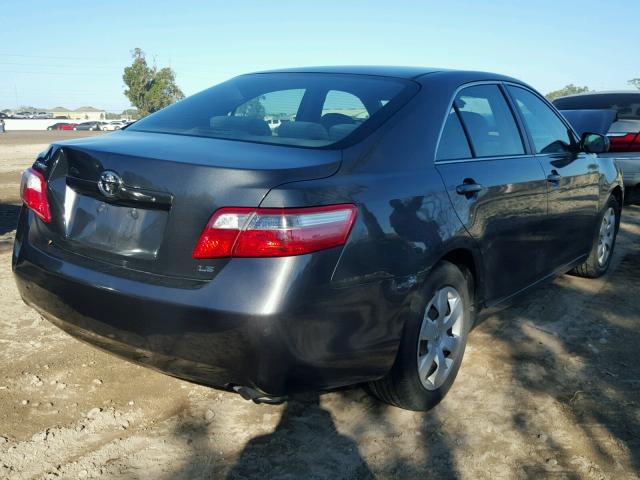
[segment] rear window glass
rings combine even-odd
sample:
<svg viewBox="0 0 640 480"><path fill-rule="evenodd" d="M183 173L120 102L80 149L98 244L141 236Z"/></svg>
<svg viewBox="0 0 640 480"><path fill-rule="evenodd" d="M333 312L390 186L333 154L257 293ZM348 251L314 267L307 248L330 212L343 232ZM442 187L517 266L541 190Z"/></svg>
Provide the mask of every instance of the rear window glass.
<svg viewBox="0 0 640 480"><path fill-rule="evenodd" d="M127 130L187 135L308 147L325 147L339 142L347 137L357 138L358 134L366 135L406 102L417 89L415 83L398 79L366 76L304 73L267 73L241 76L192 96L136 122Z"/></svg>
<svg viewBox="0 0 640 480"><path fill-rule="evenodd" d="M640 93L627 93L607 94L581 95L556 99L552 103L560 110L604 109L611 109L617 112L619 120L627 119L636 120L640 120Z"/></svg>

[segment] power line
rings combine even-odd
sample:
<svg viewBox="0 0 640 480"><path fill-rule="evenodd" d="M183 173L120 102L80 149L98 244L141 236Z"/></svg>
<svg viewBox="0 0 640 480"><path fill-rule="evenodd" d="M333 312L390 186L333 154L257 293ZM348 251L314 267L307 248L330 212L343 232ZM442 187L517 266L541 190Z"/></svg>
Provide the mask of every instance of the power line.
<svg viewBox="0 0 640 480"><path fill-rule="evenodd" d="M0 58L4 56L27 58L58 59L67 60L89 60L94 61L98 59L101 60L100 68L104 67L109 68L106 62L102 62L102 58L94 57L82 57L60 56L36 55L10 54L4 53L0 53ZM170 67L175 69L175 65L194 66L201 70L204 68L206 69L209 65L218 63L220 62L213 58L201 60L188 60L171 58L166 60ZM204 70L214 74L233 74L238 71L233 68L229 67L225 69L211 70ZM156 55L147 55L147 63L151 65L155 63L156 58L163 58ZM121 67L125 65L122 61L112 60L114 63L111 65ZM82 68L85 64L77 66Z"/></svg>
<svg viewBox="0 0 640 480"><path fill-rule="evenodd" d="M5 53L0 53L0 57L5 56L13 57L34 58L53 59L76 60L95 60L97 57L78 57L60 56L38 55L13 54Z"/></svg>
<svg viewBox="0 0 640 480"><path fill-rule="evenodd" d="M60 72L35 71L27 71L5 70L1 70L0 73L24 74L45 75L62 75L81 76L100 77L104 77L104 74L100 73L88 73ZM121 75L118 72L117 75Z"/></svg>
<svg viewBox="0 0 640 480"><path fill-rule="evenodd" d="M112 66L98 65L88 65L83 63L82 65L75 65L53 64L27 63L5 62L0 62L0 65L26 66L33 67L33 66L38 67L66 68L91 68L112 69L117 68Z"/></svg>

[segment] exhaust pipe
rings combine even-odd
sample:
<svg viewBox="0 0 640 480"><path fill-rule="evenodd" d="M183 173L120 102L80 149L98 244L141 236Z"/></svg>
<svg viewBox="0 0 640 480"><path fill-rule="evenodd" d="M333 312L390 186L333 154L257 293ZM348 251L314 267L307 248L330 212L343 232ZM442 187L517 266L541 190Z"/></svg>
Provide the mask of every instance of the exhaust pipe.
<svg viewBox="0 0 640 480"><path fill-rule="evenodd" d="M281 404L286 401L287 397L283 396L270 396L263 393L255 389L249 387L243 386L233 386L233 391L239 394L243 399L252 401L257 404L269 404L274 405Z"/></svg>

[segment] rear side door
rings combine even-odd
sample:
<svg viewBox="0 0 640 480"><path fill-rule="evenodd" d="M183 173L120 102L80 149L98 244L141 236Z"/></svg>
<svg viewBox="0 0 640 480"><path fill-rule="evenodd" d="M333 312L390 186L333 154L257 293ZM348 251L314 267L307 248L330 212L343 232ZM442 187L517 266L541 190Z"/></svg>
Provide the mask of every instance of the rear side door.
<svg viewBox="0 0 640 480"><path fill-rule="evenodd" d="M465 87L457 93L447 117L436 155L436 167L442 177L448 193L457 214L467 230L478 242L485 271L484 296L488 303L494 303L523 289L535 282L549 272L546 254L548 239L544 231L547 214L547 180L538 160L528 152L528 146L500 84L483 83Z"/></svg>
<svg viewBox="0 0 640 480"><path fill-rule="evenodd" d="M569 126L543 99L533 92L521 86L509 85L507 88L512 98L517 112L521 117L529 137L531 146L545 171L549 196L548 213L548 229L552 246L549 252L549 257L557 267L574 261L588 252L592 244L599 205L599 166L595 155L580 152L577 146L577 139Z"/></svg>

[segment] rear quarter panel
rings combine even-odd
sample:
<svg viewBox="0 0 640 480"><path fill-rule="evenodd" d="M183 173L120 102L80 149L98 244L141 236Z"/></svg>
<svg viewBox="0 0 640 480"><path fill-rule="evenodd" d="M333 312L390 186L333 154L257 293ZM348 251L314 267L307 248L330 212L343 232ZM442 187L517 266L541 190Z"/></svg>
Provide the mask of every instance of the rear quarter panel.
<svg viewBox="0 0 640 480"><path fill-rule="evenodd" d="M425 88L376 132L362 142L344 151L342 165L337 174L322 180L287 183L271 190L262 203L262 207L298 206L343 203L355 203L358 207L358 217L333 276L333 281L343 285L351 285L387 278L399 278L424 273L448 251L457 248L475 249L476 245L463 227L455 213L433 162L436 142L444 117L448 101L434 102L434 97L449 97Z"/></svg>
<svg viewBox="0 0 640 480"><path fill-rule="evenodd" d="M624 191L623 176L620 169L615 160L606 154L597 156L597 161L599 166L600 176L600 210L603 208L612 192L616 187L620 187Z"/></svg>

